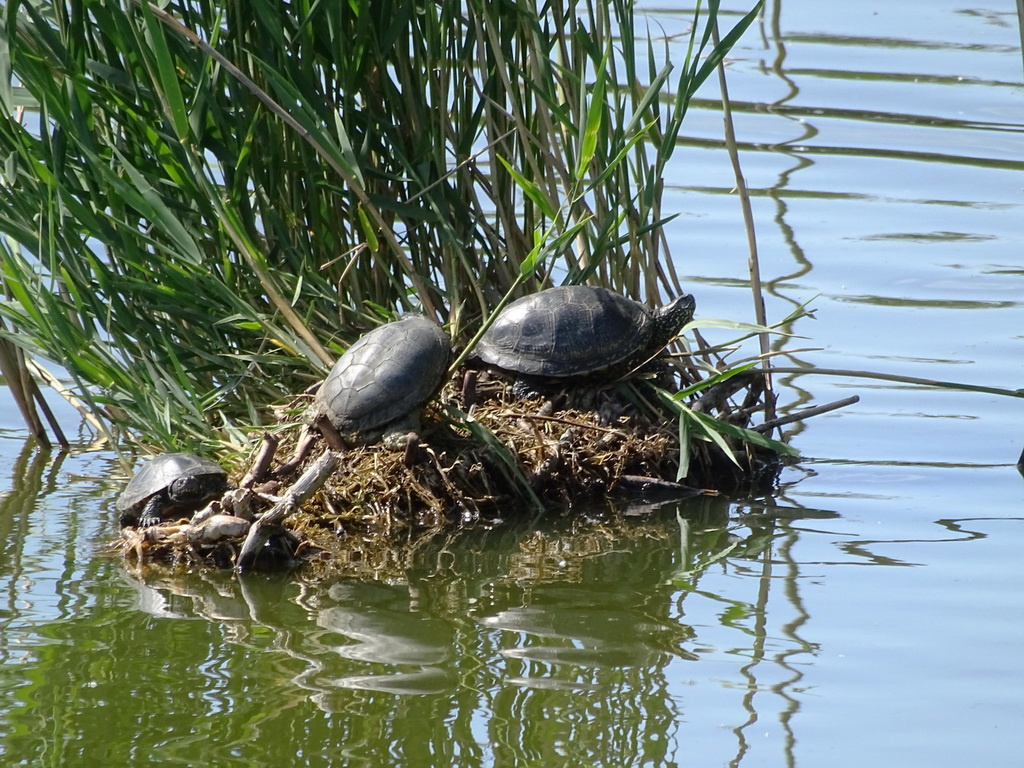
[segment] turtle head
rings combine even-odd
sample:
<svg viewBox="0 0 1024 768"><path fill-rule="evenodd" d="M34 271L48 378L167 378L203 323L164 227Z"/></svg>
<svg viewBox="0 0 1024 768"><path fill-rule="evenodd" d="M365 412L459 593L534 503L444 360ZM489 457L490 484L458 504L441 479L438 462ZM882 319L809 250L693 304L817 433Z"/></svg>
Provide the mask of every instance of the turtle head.
<svg viewBox="0 0 1024 768"><path fill-rule="evenodd" d="M665 346L678 334L682 327L691 321L695 312L696 302L693 296L689 294L683 294L664 306L656 310L654 317L655 326L652 336L652 346L659 348Z"/></svg>
<svg viewBox="0 0 1024 768"><path fill-rule="evenodd" d="M197 505L228 490L230 486L226 479L219 475L186 475L171 482L167 489L167 497L172 504L181 505Z"/></svg>

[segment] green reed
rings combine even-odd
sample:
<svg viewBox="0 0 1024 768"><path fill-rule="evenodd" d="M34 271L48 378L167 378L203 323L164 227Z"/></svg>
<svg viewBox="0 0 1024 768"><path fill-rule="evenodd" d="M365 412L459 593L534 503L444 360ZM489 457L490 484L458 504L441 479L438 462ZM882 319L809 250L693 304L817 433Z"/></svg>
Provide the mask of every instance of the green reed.
<svg viewBox="0 0 1024 768"><path fill-rule="evenodd" d="M377 0L371 3L175 0L163 5L66 0L52 3L7 3L0 11L0 160L0 260L2 337L32 357L58 365L71 379L73 391L113 435L180 449L213 442L244 445L246 428L267 423L267 406L306 387L355 336L394 313L414 309L432 314L464 342L509 290L530 291L548 283L592 279L635 296L657 297L681 290L663 236L662 178L690 99L757 14L760 1L715 45L710 37L719 3L697 4L687 60L668 62L666 50L638 31L629 1L554 0L541 6L471 0L462 4Z"/></svg>

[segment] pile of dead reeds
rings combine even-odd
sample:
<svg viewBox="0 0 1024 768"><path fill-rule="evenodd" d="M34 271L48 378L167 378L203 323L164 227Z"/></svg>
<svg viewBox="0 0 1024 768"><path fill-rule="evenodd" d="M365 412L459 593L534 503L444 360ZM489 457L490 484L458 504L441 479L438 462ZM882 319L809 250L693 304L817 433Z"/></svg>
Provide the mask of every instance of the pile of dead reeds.
<svg viewBox="0 0 1024 768"><path fill-rule="evenodd" d="M244 554L249 528L206 542L204 525L184 521L141 531L126 529L121 545L125 554L138 563L250 568L284 564L313 564L322 572L351 565L353 554L377 547L388 548L423 532L465 525L497 525L540 514L592 507L595 501L678 498L770 483L780 469L785 446L758 437L749 424L764 393L760 375L733 377L731 395L741 393L743 404L736 408L730 395L713 391L701 408L724 429L741 430L747 439L683 441L663 382L639 378L617 382L581 382L549 395L517 400L501 377L485 376L474 389L474 404L468 408L458 376L425 411L420 440L403 452L376 444L335 450L299 417L309 408L309 397L300 398L279 411L283 430L267 441L242 482L248 494L244 513L235 506L230 511L251 521L262 517L263 536L249 561ZM302 497L266 527L274 503L296 492Z"/></svg>

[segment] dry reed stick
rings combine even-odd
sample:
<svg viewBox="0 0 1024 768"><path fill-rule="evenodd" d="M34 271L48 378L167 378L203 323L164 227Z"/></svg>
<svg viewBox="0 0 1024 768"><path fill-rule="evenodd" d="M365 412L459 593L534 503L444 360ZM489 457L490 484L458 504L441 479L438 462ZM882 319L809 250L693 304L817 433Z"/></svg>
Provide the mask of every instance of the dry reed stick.
<svg viewBox="0 0 1024 768"><path fill-rule="evenodd" d="M733 168L747 236L749 251L748 265L756 322L762 326L767 326L759 264L755 228L749 194L740 164L723 61L717 65L723 111L724 135L727 149ZM764 414L765 424L775 420L775 400L772 387L769 357L770 353L769 338L767 332L758 333L761 354L763 358L765 392L764 401ZM720 45L720 37L716 18L712 26L712 35L715 46Z"/></svg>

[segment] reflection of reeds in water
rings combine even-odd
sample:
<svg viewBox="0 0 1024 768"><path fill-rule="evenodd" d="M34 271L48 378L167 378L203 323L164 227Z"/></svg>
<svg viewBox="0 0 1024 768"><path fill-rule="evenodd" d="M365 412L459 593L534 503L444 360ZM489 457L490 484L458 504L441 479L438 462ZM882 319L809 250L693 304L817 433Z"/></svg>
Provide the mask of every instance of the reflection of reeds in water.
<svg viewBox="0 0 1024 768"><path fill-rule="evenodd" d="M547 739L531 730L545 712L559 741L579 741L598 764L613 764L613 755L644 754L655 743L637 734L672 734L688 706L685 680L707 679L715 688L724 662L746 663L755 638L750 634L759 566L767 559L766 530L746 529L730 521L730 504L718 497L654 509L584 508L561 520L524 521L495 530L435 531L386 552L366 548L367 558L334 580L232 576L220 573L139 574L90 555L92 535L66 537L95 515L71 512L69 527L39 495L41 488L61 495L69 467L52 467L48 456L29 446L14 469L23 482L4 499L2 519L14 527L5 539L12 580L24 585L40 552L39 530L49 528L55 582L45 581L40 597L56 588L58 619L29 633L45 646L38 656L40 712L62 714L68 684L81 688L86 704L134 718L137 727L110 732L96 724L81 736L80 749L102 750L168 738L168 722L207 723L218 741L205 752L229 763L233 740L251 744L255 733L305 734L311 742L370 752L389 744L414 763L414 749L426 741L448 749L471 749L482 737L496 751L519 757ZM28 617L38 616L21 587L9 590L13 637L21 637ZM728 569L731 578L748 578L749 588L717 596L707 577ZM779 679L775 655L781 638L774 634L760 668L764 679ZM140 618L116 585L124 577L139 593L138 607L163 620ZM772 707L751 695L750 709L766 712ZM270 754L292 743L284 738L264 747ZM776 585L798 574L766 574ZM49 652L55 646L77 649L77 653ZM335 717L319 717L310 703ZM769 559L786 562L780 550Z"/></svg>
<svg viewBox="0 0 1024 768"><path fill-rule="evenodd" d="M368 687L399 692L402 682L463 678L473 662L464 656L469 648L504 657L508 674L522 686L531 676L543 688L542 668L571 688L596 685L602 669L660 667L676 656L687 656L685 644L695 631L671 618L673 606L663 585L684 565L695 585L703 567L718 560L716 553L729 545L732 556L743 556L733 538L715 535L728 520L727 504L717 501L680 509L693 533L685 551L680 550L679 525L672 514L655 510L629 516L597 509L587 523L579 519L539 527L523 523L496 530L422 536L388 552L405 549L402 561L376 561L369 548L343 581L301 582L300 612L274 607L281 599L279 587L206 575L201 578L164 576L138 583L147 609L162 615L204 617L213 622L237 625L231 636L243 644L252 643L253 632L270 630L283 640L293 637L278 648L313 665L301 677L308 684L313 676L326 693L332 687ZM305 620L324 631L298 631ZM374 669L380 674L376 685L372 685Z"/></svg>
<svg viewBox="0 0 1024 768"><path fill-rule="evenodd" d="M794 655L808 651L796 635L803 618L779 629L785 611L778 588L793 602L798 573L790 570L786 532L773 533L771 524L749 529L730 522L730 505L719 499L701 499L643 513L610 514L605 507L559 522L430 535L409 543L404 561L331 581L232 579L213 575L152 581L144 588L156 596L147 606L171 605L172 615L204 618L228 640L197 649L192 643L168 649L166 663L190 680L193 691L215 686L229 708L248 722L282 719L303 697L336 717L329 741L367 749L387 743L398 760L429 743L447 750L485 743L508 764L524 762L538 743L556 751L576 742L594 764L614 764L613 756L644 756L657 765L656 752L687 719L687 707L716 697L690 688L688 681L721 689L729 708L723 723L768 716L793 698ZM241 654L274 671L273 702L256 712L251 685L262 677L256 670L235 686L214 675ZM746 582L747 588L716 595L712 570ZM750 691L736 691L731 681L740 666ZM745 749L743 728L737 730L737 749Z"/></svg>

